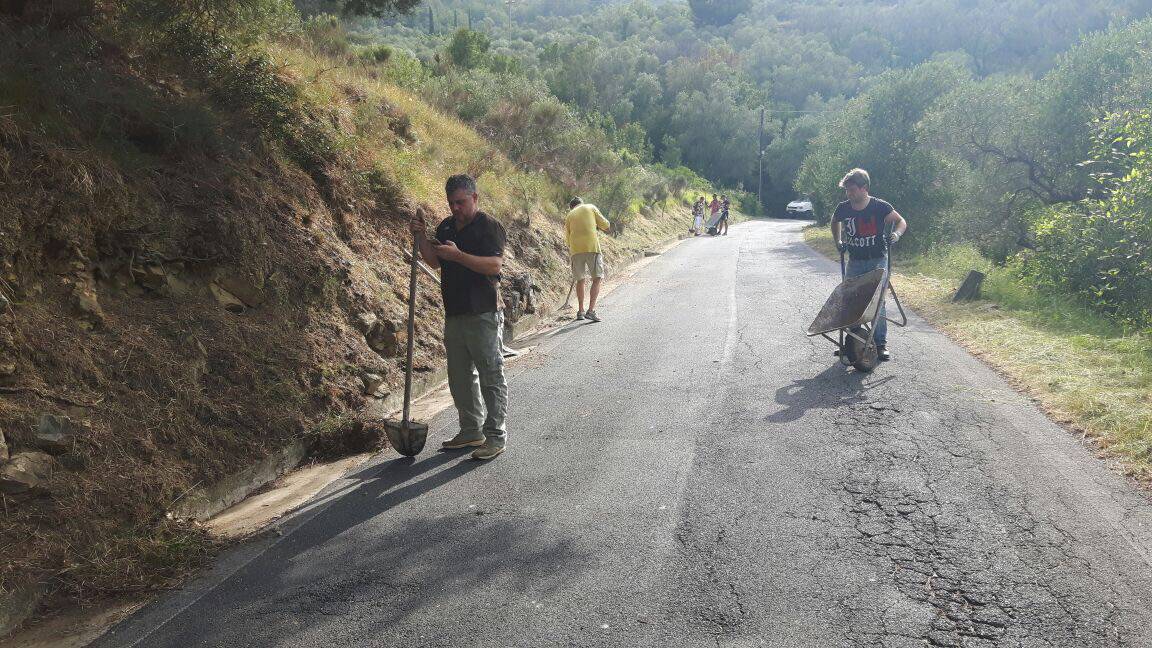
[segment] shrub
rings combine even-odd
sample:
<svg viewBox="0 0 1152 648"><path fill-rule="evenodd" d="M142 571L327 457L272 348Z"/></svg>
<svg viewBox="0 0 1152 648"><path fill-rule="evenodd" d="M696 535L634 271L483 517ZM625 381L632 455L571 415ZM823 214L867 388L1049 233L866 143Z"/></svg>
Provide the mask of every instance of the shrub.
<svg viewBox="0 0 1152 648"><path fill-rule="evenodd" d="M635 213L631 208L631 203L636 193L634 172L630 169L626 169L601 182L600 186L593 196L593 200L599 207L611 224L612 231L616 234L622 233L627 225L635 218Z"/></svg>
<svg viewBox="0 0 1152 648"><path fill-rule="evenodd" d="M335 58L345 58L351 54L351 45L345 30L337 17L330 14L321 14L312 17L304 22L302 32L314 51L320 54Z"/></svg>
<svg viewBox="0 0 1152 648"><path fill-rule="evenodd" d="M147 48L161 46L175 33L191 31L204 34L215 40L226 39L235 45L243 46L252 44L264 38L288 32L299 24L299 17L291 0L120 0L108 3L106 26L114 29L126 40Z"/></svg>
<svg viewBox="0 0 1152 648"><path fill-rule="evenodd" d="M407 51L386 46L380 46L363 51L360 57L367 62L380 66L381 77L394 84L407 88L418 88L428 79L428 72L425 66L413 55Z"/></svg>
<svg viewBox="0 0 1152 648"><path fill-rule="evenodd" d="M491 140L500 143L502 149L515 161L525 167L544 170L569 189L584 194L600 178L610 175L622 167L619 156L614 151L604 132L579 119L571 109L553 96L539 83L520 76L495 74L486 70L478 69L465 72L454 71L430 80L424 87L425 95L433 102L469 123Z"/></svg>
<svg viewBox="0 0 1152 648"><path fill-rule="evenodd" d="M385 64L392 58L393 50L390 46L384 45L379 45L361 49L359 53L359 58L366 63L373 64Z"/></svg>
<svg viewBox="0 0 1152 648"><path fill-rule="evenodd" d="M267 52L260 48L249 47L227 34L200 30L197 20L176 20L165 28L162 39L153 40L151 55L171 68L180 69L187 82L200 87L217 104L241 115L244 121L272 143L280 145L286 154L313 178L319 188L327 195L331 188L327 170L338 153L337 139L332 124L318 107L313 105L302 95L301 88L292 79L283 77Z"/></svg>
<svg viewBox="0 0 1152 648"><path fill-rule="evenodd" d="M1122 173L1102 178L1106 194L1104 198L1059 205L1040 210L1031 215L1036 241L1035 248L1020 255L1021 271L1044 287L1074 295L1086 303L1126 324L1152 331L1152 111L1121 113L1102 123L1104 137L1094 159L1119 165Z"/></svg>
<svg viewBox="0 0 1152 648"><path fill-rule="evenodd" d="M455 33L452 40L448 46L447 51L454 65L459 68L466 69L473 69L483 66L488 58L488 52L491 46L489 39L484 33L461 28Z"/></svg>
<svg viewBox="0 0 1152 648"><path fill-rule="evenodd" d="M742 190L735 190L728 193L735 209L749 216L764 216L764 210L756 195Z"/></svg>

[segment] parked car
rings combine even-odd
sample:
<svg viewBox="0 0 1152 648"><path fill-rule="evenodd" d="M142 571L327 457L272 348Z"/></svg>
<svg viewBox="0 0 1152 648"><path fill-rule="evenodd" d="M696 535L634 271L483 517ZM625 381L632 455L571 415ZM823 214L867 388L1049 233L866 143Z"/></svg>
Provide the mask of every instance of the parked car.
<svg viewBox="0 0 1152 648"><path fill-rule="evenodd" d="M786 208L786 216L790 218L813 219L814 215L812 203L810 199L806 198L799 198L789 203Z"/></svg>

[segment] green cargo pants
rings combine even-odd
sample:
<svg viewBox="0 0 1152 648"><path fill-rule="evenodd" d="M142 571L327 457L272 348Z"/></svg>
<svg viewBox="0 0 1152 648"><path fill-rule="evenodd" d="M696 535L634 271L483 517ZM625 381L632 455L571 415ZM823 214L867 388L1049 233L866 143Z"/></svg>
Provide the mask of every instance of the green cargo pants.
<svg viewBox="0 0 1152 648"><path fill-rule="evenodd" d="M488 442L503 445L506 439L505 418L507 407L507 384L504 376L501 343L503 316L502 311L477 314L450 316L445 319L444 342L446 351L449 388L459 416L460 432L468 434L483 432Z"/></svg>

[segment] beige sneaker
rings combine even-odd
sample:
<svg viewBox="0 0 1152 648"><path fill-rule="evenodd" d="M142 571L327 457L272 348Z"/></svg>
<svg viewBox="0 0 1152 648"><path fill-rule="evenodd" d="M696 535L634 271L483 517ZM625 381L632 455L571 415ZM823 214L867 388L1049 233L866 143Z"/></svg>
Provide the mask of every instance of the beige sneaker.
<svg viewBox="0 0 1152 648"><path fill-rule="evenodd" d="M478 447L484 445L485 439L483 433L470 433L460 432L452 438L442 443L442 448L447 449L458 449L468 447Z"/></svg>
<svg viewBox="0 0 1152 648"><path fill-rule="evenodd" d="M506 446L487 443L484 443L476 450L472 452L472 458L479 460L486 460L494 458L504 452Z"/></svg>

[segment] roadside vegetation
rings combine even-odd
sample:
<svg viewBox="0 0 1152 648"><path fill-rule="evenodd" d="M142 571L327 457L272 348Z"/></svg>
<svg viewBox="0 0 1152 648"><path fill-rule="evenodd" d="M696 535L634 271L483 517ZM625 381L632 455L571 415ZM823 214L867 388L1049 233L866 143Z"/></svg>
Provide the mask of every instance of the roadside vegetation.
<svg viewBox="0 0 1152 648"><path fill-rule="evenodd" d="M894 286L907 305L1003 374L1014 385L1033 397L1054 420L1081 434L1124 467L1126 473L1148 484L1152 477L1152 336L1132 330L1076 301L1038 289L1019 269L995 265L971 246L953 246L895 258ZM970 269L987 273L980 300L952 303L951 297ZM827 226L815 225L804 230L806 242L830 258L838 257Z"/></svg>

